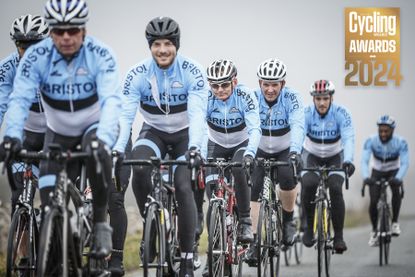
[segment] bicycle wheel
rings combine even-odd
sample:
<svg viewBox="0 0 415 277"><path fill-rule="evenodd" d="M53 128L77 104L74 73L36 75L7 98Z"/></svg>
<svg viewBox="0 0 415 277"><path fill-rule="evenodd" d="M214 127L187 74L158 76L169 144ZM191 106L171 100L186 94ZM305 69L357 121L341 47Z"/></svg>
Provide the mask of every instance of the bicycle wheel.
<svg viewBox="0 0 415 277"><path fill-rule="evenodd" d="M331 223L331 217L330 212L328 209L328 207L324 207L323 210L324 235L325 238L324 243L324 254L325 272L327 277L330 276L330 269L331 257L333 249L333 243L332 232L333 234Z"/></svg>
<svg viewBox="0 0 415 277"><path fill-rule="evenodd" d="M63 260L63 249L62 251L63 243L63 218L61 212L56 208L52 208L46 215L44 219L39 242L40 244L39 250L37 275L38 277L55 276L62 276L63 272L63 262L68 262Z"/></svg>
<svg viewBox="0 0 415 277"><path fill-rule="evenodd" d="M273 261L274 257L273 253L272 234L272 223L270 219L271 217L271 211L268 205L262 202L260 209L257 228L257 234L258 244L257 251L258 263L257 270L258 276L272 276L274 263Z"/></svg>
<svg viewBox="0 0 415 277"><path fill-rule="evenodd" d="M159 277L163 276L164 269L166 265L165 262L165 246L164 217L164 209L159 208L158 204L154 203L155 204L150 204L146 211L145 227L144 232L144 243L143 264L144 276L146 277L155 276ZM163 214L161 217L161 212Z"/></svg>
<svg viewBox="0 0 415 277"><path fill-rule="evenodd" d="M213 202L212 207L211 205L210 221L208 233L208 256L209 272L209 276L224 276L225 262L225 246L226 248L225 239L225 225L224 212L219 202Z"/></svg>
<svg viewBox="0 0 415 277"><path fill-rule="evenodd" d="M285 264L286 266L290 266L291 262L292 252L292 247L287 247L284 251L284 258Z"/></svg>
<svg viewBox="0 0 415 277"><path fill-rule="evenodd" d="M20 207L13 215L9 231L7 253L7 277L22 276L35 276L36 264L37 244L38 232L35 215L33 212L29 213L28 209L24 207Z"/></svg>
<svg viewBox="0 0 415 277"><path fill-rule="evenodd" d="M379 265L381 266L384 264L388 264L389 260L389 254L390 242L391 238L390 237L390 217L388 214L387 206L382 206L380 209L380 213L378 213L379 227L380 232L379 233Z"/></svg>
<svg viewBox="0 0 415 277"><path fill-rule="evenodd" d="M271 233L271 237L272 245L274 245L272 253L271 252L273 259L273 266L271 269L271 276L278 277L280 276L280 272L279 274L280 268L281 253L282 239L282 208L281 204L277 204L277 206L274 211L273 209L271 212L272 215L271 218L275 216L275 220L272 221L271 228L270 227Z"/></svg>
<svg viewBox="0 0 415 277"><path fill-rule="evenodd" d="M232 219L233 217L232 232L232 237L228 238L228 244L230 247L229 252L232 256L228 257L229 260L231 260L229 277L230 276L242 276L243 263L246 252L247 247L237 243L237 238L238 220L238 216L236 210L235 211L234 209Z"/></svg>
<svg viewBox="0 0 415 277"><path fill-rule="evenodd" d="M302 239L303 233L301 232L297 232L295 241L294 248L295 259L297 264L301 264L303 252L303 246Z"/></svg>
<svg viewBox="0 0 415 277"><path fill-rule="evenodd" d="M323 255L324 249L324 239L323 210L322 204L323 203L319 202L316 205L316 209L315 220L317 220L317 222L315 222L317 229L316 227L317 235L317 261L318 273L318 277L324 276L324 253Z"/></svg>
<svg viewBox="0 0 415 277"><path fill-rule="evenodd" d="M171 225L168 236L168 249L169 253L168 257L169 267L169 276L173 276L178 275L180 268L180 260L181 258L180 253L178 233L178 217L176 212L175 209L172 209L170 215L170 223Z"/></svg>

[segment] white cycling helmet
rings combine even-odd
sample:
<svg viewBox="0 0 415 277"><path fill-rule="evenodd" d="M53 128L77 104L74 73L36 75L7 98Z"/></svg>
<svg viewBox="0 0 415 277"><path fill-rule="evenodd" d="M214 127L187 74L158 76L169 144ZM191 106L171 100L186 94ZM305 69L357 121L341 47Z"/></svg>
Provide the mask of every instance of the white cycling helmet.
<svg viewBox="0 0 415 277"><path fill-rule="evenodd" d="M48 0L45 6L45 18L49 24L50 27L52 28L56 26L67 26L84 27L89 18L89 12L87 4L84 0Z"/></svg>
<svg viewBox="0 0 415 277"><path fill-rule="evenodd" d="M207 69L207 78L209 82L214 83L219 83L223 82L230 81L237 75L237 70L233 62L229 60L225 59L220 59L222 60L216 60L209 65Z"/></svg>
<svg viewBox="0 0 415 277"><path fill-rule="evenodd" d="M328 80L317 80L312 84L310 89L310 93L312 96L316 96L333 95L335 91L335 88L334 83Z"/></svg>
<svg viewBox="0 0 415 277"><path fill-rule="evenodd" d="M286 65L281 61L275 58L270 58L272 59L268 59L263 62L258 66L257 75L260 80L269 81L277 81L277 82L285 80L287 72L286 71Z"/></svg>
<svg viewBox="0 0 415 277"><path fill-rule="evenodd" d="M38 15L27 14L15 19L12 25L10 32L10 36L13 41L18 42L36 42L41 40L45 38L49 35L49 29L47 24L44 18Z"/></svg>
<svg viewBox="0 0 415 277"><path fill-rule="evenodd" d="M378 127L380 125L386 125L393 129L396 127L396 123L394 118L391 116L387 115L383 115L378 119L377 123Z"/></svg>

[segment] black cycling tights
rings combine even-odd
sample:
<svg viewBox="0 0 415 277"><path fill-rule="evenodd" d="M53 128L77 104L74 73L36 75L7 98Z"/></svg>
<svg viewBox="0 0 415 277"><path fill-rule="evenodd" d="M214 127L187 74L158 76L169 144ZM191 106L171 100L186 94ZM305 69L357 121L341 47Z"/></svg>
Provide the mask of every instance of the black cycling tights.
<svg viewBox="0 0 415 277"><path fill-rule="evenodd" d="M178 221L180 248L182 253L193 252L193 248L195 240L195 233L197 218L196 206L190 178L190 170L185 166L177 166L174 175L175 196L178 204ZM155 151L159 151L159 155L163 158L168 154L173 160L185 155L188 145L188 130L186 129L173 134L163 133L143 125L138 141L142 140L143 144L140 144L133 149L132 154L132 159L148 159L153 156L157 156ZM151 167L141 166L133 166L133 171L132 186L141 215L144 216L147 195L151 192L152 187L151 180ZM157 150L151 147L157 147Z"/></svg>
<svg viewBox="0 0 415 277"><path fill-rule="evenodd" d="M328 181L329 191L331 202L332 219L333 227L335 234L336 238L343 238L343 232L345 213L345 205L342 192L342 186L344 179L341 175L335 174L329 176ZM312 172L307 172L302 178L302 201L306 216L307 220L307 226L311 229L313 225L315 204L310 203L314 201L319 179L318 175Z"/></svg>
<svg viewBox="0 0 415 277"><path fill-rule="evenodd" d="M377 208L377 203L380 196L380 186L376 185L369 186L370 199L369 212L373 230L377 230L377 217L378 213ZM398 222L399 214L401 205L401 201L400 186L394 186L390 185L392 193L392 222ZM396 174L398 170L396 170L385 172L381 172L373 170L371 178L378 180L382 178L388 179L393 178Z"/></svg>

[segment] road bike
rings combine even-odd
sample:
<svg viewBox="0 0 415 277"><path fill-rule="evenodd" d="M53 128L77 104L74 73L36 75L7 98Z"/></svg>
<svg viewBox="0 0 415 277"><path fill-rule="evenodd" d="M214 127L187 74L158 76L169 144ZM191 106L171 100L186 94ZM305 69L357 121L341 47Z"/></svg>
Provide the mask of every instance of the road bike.
<svg viewBox="0 0 415 277"><path fill-rule="evenodd" d="M76 152L62 151L60 145L56 144L49 144L49 152L30 152L23 150L17 156L22 159L41 160L53 160L58 162L63 167L57 178L55 190L50 199L50 205L44 209L45 213L40 234L36 277L51 276L98 276L102 277L111 275L105 268L105 262L103 257L95 257L89 253L93 246L92 237L92 204L90 199L83 193L86 187L87 182L85 165L82 166L81 174L79 182L79 188L69 179L66 168L69 161L80 160L84 161L94 156L97 161L97 173L101 174L102 166L97 156L98 143L94 141L91 143L92 153L88 152Z"/></svg>
<svg viewBox="0 0 415 277"><path fill-rule="evenodd" d="M156 157L152 157L148 160L132 159L123 161L123 165L142 166L148 166L152 167L151 177L152 189L151 193L147 197L147 201L145 205L145 211L144 215L145 221L142 245L142 264L140 264L144 271L144 276L173 276L179 273L180 267L180 254L178 232L178 212L174 186L173 167L178 166L188 166L189 162L182 160L162 160ZM163 179L163 173L167 170L168 174L168 180Z"/></svg>
<svg viewBox="0 0 415 277"><path fill-rule="evenodd" d="M391 206L388 199L387 188L389 186L389 182L386 178L382 178L376 181L373 185L380 186L380 196L377 203L378 216L377 217L377 237L378 241L377 244L379 248L379 265L381 266L389 264L390 254L390 245L392 238L392 224L391 220L392 216L391 210ZM364 189L366 184L363 185L362 192L362 197L364 197L365 191ZM401 197L403 196L403 192L401 190Z"/></svg>
<svg viewBox="0 0 415 277"><path fill-rule="evenodd" d="M331 256L334 252L333 243L333 234L334 234L331 215L331 204L328 191L329 190L328 179L330 174L335 172L344 174L345 178L345 186L347 190L349 186L349 176L343 168L337 168L333 166L329 167L325 166L318 166L320 167L308 168L303 168L303 171L308 171L315 172L320 176L315 199L312 203L316 204L315 209L313 227L314 240L316 240L318 276L330 276L330 268Z"/></svg>
<svg viewBox="0 0 415 277"><path fill-rule="evenodd" d="M237 238L237 232L239 219L236 206L235 185L233 175L231 174L232 168L238 167L242 167L242 162L229 162L221 158L214 159L210 158L203 164L203 168L212 167L218 169L218 174L216 182L212 189L212 194L210 199L208 208L210 216L208 230L208 262L209 276L243 276L242 269L243 262L247 249L247 245L238 243ZM228 172L230 176L230 181L228 182L225 176ZM250 181L249 171L246 170L248 180Z"/></svg>

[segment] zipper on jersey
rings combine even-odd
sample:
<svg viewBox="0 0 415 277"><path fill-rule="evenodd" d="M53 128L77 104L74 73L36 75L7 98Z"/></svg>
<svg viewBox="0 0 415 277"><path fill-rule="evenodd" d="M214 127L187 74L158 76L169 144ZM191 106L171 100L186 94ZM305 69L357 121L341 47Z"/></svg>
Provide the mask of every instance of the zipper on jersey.
<svg viewBox="0 0 415 277"><path fill-rule="evenodd" d="M168 89L168 84L167 71L165 70L163 71L164 79L164 98L163 96L165 103L165 110L164 112L166 116L170 113L170 105L169 101L170 97L170 91Z"/></svg>
<svg viewBox="0 0 415 277"><path fill-rule="evenodd" d="M74 76L73 71L73 61L71 61L68 65L67 67L69 75L67 81L68 79L68 90L69 98L70 110L73 114L74 110L74 108L72 95L73 81Z"/></svg>

